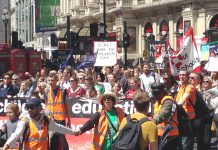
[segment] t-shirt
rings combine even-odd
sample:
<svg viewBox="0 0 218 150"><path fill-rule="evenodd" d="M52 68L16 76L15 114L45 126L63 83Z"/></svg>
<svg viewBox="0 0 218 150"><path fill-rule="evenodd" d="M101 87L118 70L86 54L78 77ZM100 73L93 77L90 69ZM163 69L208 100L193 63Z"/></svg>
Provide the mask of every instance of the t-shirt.
<svg viewBox="0 0 218 150"><path fill-rule="evenodd" d="M98 93L99 91L99 94L103 94L105 92L105 88L103 86L96 84L95 83L95 88Z"/></svg>
<svg viewBox="0 0 218 150"><path fill-rule="evenodd" d="M135 92L135 90L130 89L126 92L125 97L128 99L132 99Z"/></svg>
<svg viewBox="0 0 218 150"><path fill-rule="evenodd" d="M118 119L117 115L115 110L114 110L110 112L107 111L106 113L110 119L116 129L118 129L119 126ZM109 132L108 132L105 139L103 146L103 150L110 150L111 145L110 140ZM112 142L114 142L117 135L117 134L113 128L109 121L108 120L108 125L110 132L111 135L113 139Z"/></svg>
<svg viewBox="0 0 218 150"><path fill-rule="evenodd" d="M157 141L157 127L155 123L151 121L146 121L148 122L144 122L141 126L141 131L139 139L140 141L139 140L140 146L140 150L144 150L148 145L150 143ZM131 113L131 118L136 118L138 120L142 119L143 117L147 117L147 116L141 113L137 113L139 112L132 114ZM121 123L119 129L118 133L127 123L127 122L126 118L124 118Z"/></svg>
<svg viewBox="0 0 218 150"><path fill-rule="evenodd" d="M80 96L80 97L84 95L86 92L84 88L80 87L78 87L74 92L72 89L68 89L68 97L70 98L74 98L78 96Z"/></svg>

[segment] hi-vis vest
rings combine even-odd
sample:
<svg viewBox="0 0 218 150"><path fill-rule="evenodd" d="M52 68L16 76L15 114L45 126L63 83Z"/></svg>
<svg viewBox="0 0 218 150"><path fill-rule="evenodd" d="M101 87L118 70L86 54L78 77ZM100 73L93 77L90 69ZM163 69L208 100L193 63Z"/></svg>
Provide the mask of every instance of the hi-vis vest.
<svg viewBox="0 0 218 150"><path fill-rule="evenodd" d="M188 100L187 98L185 101L185 104L183 104L183 107L189 118L190 119L195 119L196 116L195 111L192 105L193 104L195 104L195 98L196 100L195 94L191 94ZM176 101L178 102L178 100L182 97L185 92L185 90L188 86L192 86L193 85L189 85L185 86L180 86L176 97ZM190 102L191 100L192 104Z"/></svg>
<svg viewBox="0 0 218 150"><path fill-rule="evenodd" d="M178 125L177 112L177 110L173 115L173 116L170 122L170 126L172 127L170 131L169 132L169 136L175 136L179 135L179 131L177 125ZM164 96L160 103L156 102L154 105L154 116L159 114L161 109L164 102L164 101L169 100L174 101L172 97L170 96ZM168 119L168 117L165 121L157 125L158 132L158 136L163 136L164 130L166 126Z"/></svg>
<svg viewBox="0 0 218 150"><path fill-rule="evenodd" d="M23 138L24 138L23 145L23 150L48 150L48 132L48 126L50 121L50 117L46 116L49 119L46 121L44 116L42 120L41 118L41 125L42 123L41 130L39 131L36 126L33 122L31 118L28 122L28 124L29 124L27 128L28 128L26 133L25 134ZM26 118L20 118L26 122Z"/></svg>
<svg viewBox="0 0 218 150"><path fill-rule="evenodd" d="M66 116L66 112L65 105L63 97L63 93L62 89L59 88L57 92L56 98L51 88L48 93L47 104L47 110L50 111L51 115L54 119L55 120L61 121L65 120Z"/></svg>
<svg viewBox="0 0 218 150"><path fill-rule="evenodd" d="M99 111L101 115L99 119L98 123L95 127L94 129L93 142L91 146L91 150L102 150L102 147L104 143L104 141L106 137L107 133L109 129L108 128L108 120L105 114L106 113L105 110L101 110ZM117 115L118 119L118 123L120 124L122 120L125 116L125 112L120 108L116 108Z"/></svg>

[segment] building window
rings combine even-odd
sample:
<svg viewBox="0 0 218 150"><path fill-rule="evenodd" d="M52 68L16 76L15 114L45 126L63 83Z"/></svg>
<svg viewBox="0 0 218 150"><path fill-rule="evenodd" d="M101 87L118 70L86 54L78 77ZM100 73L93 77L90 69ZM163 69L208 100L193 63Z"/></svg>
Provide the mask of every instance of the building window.
<svg viewBox="0 0 218 150"><path fill-rule="evenodd" d="M151 23L149 22L147 23L146 24L144 30L144 36L147 40L151 41L155 41L155 36L153 34L153 28Z"/></svg>
<svg viewBox="0 0 218 150"><path fill-rule="evenodd" d="M162 41L166 40L167 36L168 38L169 28L168 21L167 20L163 20L160 25L160 30L159 28L160 32L160 41Z"/></svg>

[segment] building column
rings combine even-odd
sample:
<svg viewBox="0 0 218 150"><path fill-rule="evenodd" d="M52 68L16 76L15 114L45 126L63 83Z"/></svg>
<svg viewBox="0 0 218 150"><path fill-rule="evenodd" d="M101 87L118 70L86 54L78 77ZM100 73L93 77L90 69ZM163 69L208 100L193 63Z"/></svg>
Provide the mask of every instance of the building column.
<svg viewBox="0 0 218 150"><path fill-rule="evenodd" d="M197 32L197 11L193 9L193 8L192 4L189 4L189 5L185 7L185 8L182 12L184 27L184 36L188 30L190 26L193 28L194 34L196 30Z"/></svg>
<svg viewBox="0 0 218 150"><path fill-rule="evenodd" d="M199 31L195 34L199 35L204 36L203 33L205 32L206 28L206 14L205 9L202 8L202 9L198 11L199 15L197 23L198 21L200 24L201 25L197 26L197 31Z"/></svg>
<svg viewBox="0 0 218 150"><path fill-rule="evenodd" d="M143 48L144 38L142 38L144 34L143 32L143 28L141 24L139 24L138 27L138 39L136 35L136 53L138 49L139 58L140 57L141 57L143 52ZM137 30L136 33L137 35Z"/></svg>
<svg viewBox="0 0 218 150"><path fill-rule="evenodd" d="M175 50L176 45L174 41L175 37L174 39L175 34L174 36L174 31L176 31L174 28L174 23L173 16L171 15L169 15L169 19L168 23L169 27L169 33L168 37L171 45Z"/></svg>

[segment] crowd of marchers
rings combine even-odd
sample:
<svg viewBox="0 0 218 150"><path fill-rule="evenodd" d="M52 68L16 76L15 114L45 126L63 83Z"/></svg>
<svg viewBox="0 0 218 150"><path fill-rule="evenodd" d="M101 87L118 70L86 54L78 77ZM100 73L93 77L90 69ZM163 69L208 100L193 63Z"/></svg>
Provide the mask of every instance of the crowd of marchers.
<svg viewBox="0 0 218 150"><path fill-rule="evenodd" d="M215 132L218 138L218 105L218 72L208 72L205 70L199 73L180 70L177 77L163 70L156 71L152 69L148 62L144 62L141 66L124 68L119 64L112 66L87 68L76 70L68 66L62 70L50 70L43 68L35 75L31 75L28 71L22 76L11 71L4 73L0 81L0 96L8 99L19 98L25 98L28 100L25 107L26 111L21 113L17 104L9 103L6 107L6 114L8 118L0 127L0 145L4 150L12 148L30 149L44 150L48 149L53 150L59 149L68 150L69 146L64 134L70 134L78 136L94 128L93 139L90 149L101 150L116 150L124 148L146 150L144 149L159 150L192 150L194 146L194 141L196 140L198 150L209 150L211 146L212 133ZM68 102L79 97L96 100L102 105L102 109L98 110L82 127L77 130L72 130ZM122 108L116 107L117 102L125 100L132 100L137 111L133 114L127 115ZM132 135L126 131L128 126L140 127L139 134ZM195 107L200 104L199 94L203 100L207 110L201 113ZM186 127L181 130L182 123L180 114L181 110L185 112L187 123ZM45 106L41 107L42 99L45 100ZM128 144L124 141L130 140ZM130 133L136 132L136 129ZM132 138L138 136L138 139Z"/></svg>

